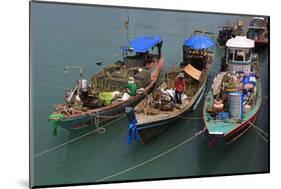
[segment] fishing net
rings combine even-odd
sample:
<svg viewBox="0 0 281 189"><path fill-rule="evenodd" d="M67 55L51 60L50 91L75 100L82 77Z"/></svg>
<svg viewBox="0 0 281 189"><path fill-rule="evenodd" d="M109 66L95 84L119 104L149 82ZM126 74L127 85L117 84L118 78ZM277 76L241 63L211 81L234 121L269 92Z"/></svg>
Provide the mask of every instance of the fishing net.
<svg viewBox="0 0 281 189"><path fill-rule="evenodd" d="M134 67L128 68L122 65L112 65L105 68L99 73L95 75L92 77L91 92L94 93L98 90L99 91L105 92L118 91L123 90L125 85L127 84L129 76L130 77L134 77L135 81L136 85L137 83L138 88L144 88L149 84L151 80L150 78L150 74L149 70L145 67L142 67L142 71L140 72L138 71L139 67Z"/></svg>

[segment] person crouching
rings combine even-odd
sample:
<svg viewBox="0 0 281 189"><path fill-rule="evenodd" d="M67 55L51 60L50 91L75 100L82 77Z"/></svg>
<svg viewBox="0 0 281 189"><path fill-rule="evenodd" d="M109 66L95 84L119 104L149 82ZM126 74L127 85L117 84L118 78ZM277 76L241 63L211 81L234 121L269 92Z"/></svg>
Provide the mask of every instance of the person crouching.
<svg viewBox="0 0 281 189"><path fill-rule="evenodd" d="M175 97L176 103L181 104L182 104L181 96L184 91L185 91L186 87L185 81L184 77L185 77L183 73L178 73L180 74L176 77L175 82Z"/></svg>
<svg viewBox="0 0 281 189"><path fill-rule="evenodd" d="M128 93L129 93L130 96L136 96L137 86L133 77L129 77L128 83L125 85L125 89L126 88Z"/></svg>

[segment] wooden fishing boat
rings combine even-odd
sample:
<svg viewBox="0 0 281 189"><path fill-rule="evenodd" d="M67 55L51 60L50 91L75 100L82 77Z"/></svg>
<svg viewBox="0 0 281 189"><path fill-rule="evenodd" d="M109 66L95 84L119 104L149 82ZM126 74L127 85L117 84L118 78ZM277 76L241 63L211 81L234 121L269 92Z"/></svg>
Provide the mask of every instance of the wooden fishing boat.
<svg viewBox="0 0 281 189"><path fill-rule="evenodd" d="M232 24L234 25L231 25L229 21L228 21L227 25L225 25L221 26L221 30L219 31L217 39L218 45L221 48L225 47L226 42L231 38L237 36L241 36L245 35L244 32L244 24L243 20L237 20L237 21Z"/></svg>
<svg viewBox="0 0 281 189"><path fill-rule="evenodd" d="M145 97L145 95L151 92L158 78L165 60L161 54L162 40L159 36L141 36L129 41L129 47L122 47L123 57L123 61L119 61L103 69L97 74L94 75L91 80L91 85L87 85L85 80L81 78L78 82L78 85L65 97L65 102L56 106L56 111L48 117L50 121L57 121L61 127L69 130L75 130L90 126L83 123L93 123L98 124L102 121L118 117L124 113L125 106L133 106ZM138 90L135 96L131 96L127 94L124 85L126 85L129 77L133 77L135 82L138 86ZM100 98L100 93L112 94L117 91L119 96L112 99L106 100ZM78 95L83 103L77 105L74 97ZM149 52L150 49L155 47L159 50L154 54Z"/></svg>
<svg viewBox="0 0 281 189"><path fill-rule="evenodd" d="M252 53L254 46L254 41L245 37L247 36L238 36L231 39L226 43L227 49L225 62L227 66L225 70L221 70L217 75L212 86L205 99L203 113L204 121L208 131L208 134L213 138L211 140L222 139L223 143L230 143L234 141L244 134L253 124L257 116L261 103L262 98L261 89L259 61L257 55Z"/></svg>
<svg viewBox="0 0 281 189"><path fill-rule="evenodd" d="M128 134L128 142L131 143L132 139L140 138L140 139L143 144L148 142L160 134L172 125L171 123L179 119L179 117L187 112L195 109L203 96L208 78L212 66L213 52L206 50L214 45L214 43L212 39L201 33L202 34L195 34L185 41L183 47L183 61L180 67L172 68L166 75L166 81L164 82L133 109L131 108L127 108L127 113L130 123ZM180 74L184 75L184 80L186 84L186 89L182 95L182 103L180 104L175 101L173 93L175 92L175 79Z"/></svg>
<svg viewBox="0 0 281 189"><path fill-rule="evenodd" d="M219 31L217 39L218 45L220 48L225 46L225 45L227 41L227 40L231 38L233 34L234 28L233 26L230 26L229 21L227 25L224 25L222 26L220 31Z"/></svg>
<svg viewBox="0 0 281 189"><path fill-rule="evenodd" d="M265 19L266 18L260 17L254 17L250 23L247 33L247 37L254 40L255 42L255 47L256 49L263 48L267 46L268 46L268 32L267 23Z"/></svg>

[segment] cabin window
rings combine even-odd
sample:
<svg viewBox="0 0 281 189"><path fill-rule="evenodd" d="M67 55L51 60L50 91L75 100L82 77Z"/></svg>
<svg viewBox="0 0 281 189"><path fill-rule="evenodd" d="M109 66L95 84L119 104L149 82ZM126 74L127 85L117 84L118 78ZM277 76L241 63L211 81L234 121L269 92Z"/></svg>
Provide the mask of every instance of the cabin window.
<svg viewBox="0 0 281 189"><path fill-rule="evenodd" d="M229 49L228 54L228 60L235 61L249 61L251 57L251 50L249 49Z"/></svg>

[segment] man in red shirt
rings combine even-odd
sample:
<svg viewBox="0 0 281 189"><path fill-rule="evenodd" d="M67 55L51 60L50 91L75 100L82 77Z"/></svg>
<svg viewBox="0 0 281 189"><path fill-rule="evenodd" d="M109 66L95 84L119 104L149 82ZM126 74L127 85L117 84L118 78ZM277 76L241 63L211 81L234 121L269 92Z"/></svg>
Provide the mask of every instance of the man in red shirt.
<svg viewBox="0 0 281 189"><path fill-rule="evenodd" d="M178 73L180 74L176 77L175 82L175 95L176 103L182 104L181 97L182 93L185 91L186 87L185 81L184 78L185 77L183 73Z"/></svg>

